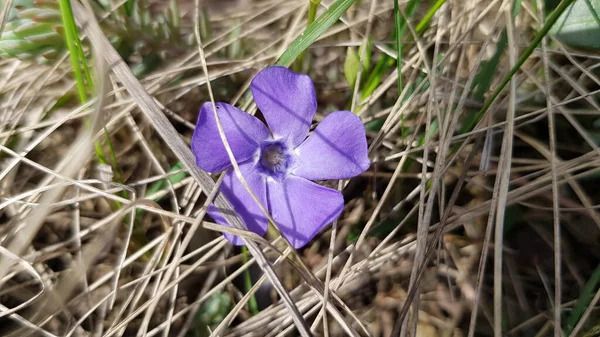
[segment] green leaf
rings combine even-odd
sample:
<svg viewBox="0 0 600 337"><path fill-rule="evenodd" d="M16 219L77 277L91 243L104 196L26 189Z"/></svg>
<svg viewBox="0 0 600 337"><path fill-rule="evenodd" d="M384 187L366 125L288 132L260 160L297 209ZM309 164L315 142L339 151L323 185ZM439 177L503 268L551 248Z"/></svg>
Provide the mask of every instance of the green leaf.
<svg viewBox="0 0 600 337"><path fill-rule="evenodd" d="M344 74L347 81L350 86L354 88L354 86L359 68L360 61L358 56L352 47L348 47L346 57L344 64Z"/></svg>
<svg viewBox="0 0 600 337"><path fill-rule="evenodd" d="M352 47L348 47L346 58L344 65L344 72L346 79L351 87L354 87L359 69L360 62L360 58L363 54L365 56L362 60L362 71L361 82L365 77L370 66L371 50L371 42L370 38L363 42L359 49L357 54Z"/></svg>
<svg viewBox="0 0 600 337"><path fill-rule="evenodd" d="M378 119L365 124L365 130L371 132L378 132L382 127L384 123L384 120Z"/></svg>
<svg viewBox="0 0 600 337"><path fill-rule="evenodd" d="M366 74L368 69L369 69L370 65L372 50L372 45L370 37L363 42L363 43L359 49L359 53L358 54L359 58L363 56L364 54L364 58L362 59L363 73L364 74Z"/></svg>
<svg viewBox="0 0 600 337"><path fill-rule="evenodd" d="M305 50L320 36L339 19L356 0L337 0L322 14L311 24L306 29L303 34L296 38L281 56L276 64L280 66L286 66L292 63L297 56Z"/></svg>
<svg viewBox="0 0 600 337"><path fill-rule="evenodd" d="M550 32L552 34L563 43L576 47L587 49L600 49L600 0L577 0L562 14Z"/></svg>

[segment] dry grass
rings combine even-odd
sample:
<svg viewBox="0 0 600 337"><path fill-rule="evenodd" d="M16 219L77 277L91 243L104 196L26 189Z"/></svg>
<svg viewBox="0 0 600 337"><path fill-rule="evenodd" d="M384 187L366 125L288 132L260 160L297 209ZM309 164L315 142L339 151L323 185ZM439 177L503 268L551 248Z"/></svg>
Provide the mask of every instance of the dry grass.
<svg viewBox="0 0 600 337"><path fill-rule="evenodd" d="M431 4L422 3L408 26L402 66L403 92L397 92L398 71L392 66L385 72L376 90L366 98L345 82L343 70L347 46L357 47L372 39L371 67L358 70L369 75L382 55L397 56L389 37L394 28L393 0L360 1L308 49L303 70L314 79L319 100L318 122L329 111L352 108L366 123L372 167L358 178L338 183L347 201L343 215L304 249L295 252L280 238L263 239L245 231L237 215L230 216L237 228L223 228L204 215L212 200L228 209L228 202L215 192L222 179L197 169L188 145L200 104L210 100L229 102L253 114L257 110L248 93L250 80L259 69L274 63L305 27L308 1L233 1L180 2L182 34L194 41L152 71L138 78L129 69L137 59L122 60L83 4L73 3L75 17L89 46L96 82L95 99L82 107L71 99L75 86L66 54L45 65L12 59L0 61L0 336L281 336L285 335L364 336L558 336L600 259L597 247L600 231L598 180L600 168L597 56L590 52L570 49L548 35L471 132L460 131L469 113L483 107L469 89L482 83L476 75L494 53L502 32L506 28L508 45L486 96L501 82L539 29L544 16L526 1L513 22L510 1L449 1L434 15L429 28L421 34L414 29ZM600 320L596 308L600 292L594 287L591 301L571 336L582 335ZM224 230L245 236L251 256L248 261L218 233ZM94 151L95 141L109 154L109 138L120 170L99 163ZM202 19L197 13L207 14L212 38L193 33ZM201 317L220 295L222 312L208 320ZM153 184L183 172L187 175L149 194ZM261 310L254 315L247 303L254 295ZM247 272L253 280L249 290L243 281ZM166 3L156 2L154 11L164 10ZM319 14L332 3L323 1ZM180 160L183 169L170 170Z"/></svg>

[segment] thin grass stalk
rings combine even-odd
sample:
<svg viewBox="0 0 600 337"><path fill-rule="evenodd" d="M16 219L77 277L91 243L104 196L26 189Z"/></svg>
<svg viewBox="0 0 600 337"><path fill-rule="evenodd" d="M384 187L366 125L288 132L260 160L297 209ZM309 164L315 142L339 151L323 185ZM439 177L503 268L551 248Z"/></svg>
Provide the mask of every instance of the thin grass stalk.
<svg viewBox="0 0 600 337"><path fill-rule="evenodd" d="M507 114L507 122L503 140L499 165L499 189L495 222L494 249L494 288L493 292L494 302L494 337L503 337L502 304L503 300L502 296L503 262L503 250L504 244L503 240L505 211L510 180L510 174L513 144L514 126L514 121L516 105L516 78L511 78L510 85L509 108ZM516 51L514 45L514 34L513 23L510 10L506 9L505 14L507 25L507 33L509 49L509 60L511 68L515 66Z"/></svg>
<svg viewBox="0 0 600 337"><path fill-rule="evenodd" d="M4 0L4 5L1 11L0 12L0 39L2 36L2 34L4 30L4 27L14 0Z"/></svg>
<svg viewBox="0 0 600 337"><path fill-rule="evenodd" d="M324 293L321 312L322 312L322 320L324 337L329 337L329 326L327 316L327 310L326 310L329 297L331 278L332 266L332 262L334 258L334 252L336 240L338 225L338 221L339 220L335 219L332 225L332 230L327 257L326 273L324 287ZM339 180L338 183L338 191L342 192L343 186L343 181ZM318 323L316 319L314 323Z"/></svg>
<svg viewBox="0 0 600 337"><path fill-rule="evenodd" d="M421 56L431 86L430 88L426 111L425 146L423 153L422 178L420 183L422 187L420 192L419 211L417 229L417 244L413 266L409 283L409 292L414 291L418 295L420 286L417 282L419 266L425 258L428 233L430 225L431 215L433 204L440 180L444 156L444 151L440 150L435 162L434 175L431 180L431 185L427 177L427 169L426 165L431 147L429 140L431 136L430 132L432 121L432 110L436 110L436 115L440 116L439 108L435 102L435 93L437 90L435 73L431 64L429 63L427 55L413 27L407 22L407 26L416 44L418 51ZM401 318L399 315L394 324L393 331L401 336L406 336L407 333L415 334L416 332L420 302L419 296L415 296L412 301L413 315L409 325L407 317ZM406 22L407 17L403 10L400 12ZM426 203L425 201L425 192L430 192Z"/></svg>
<svg viewBox="0 0 600 337"><path fill-rule="evenodd" d="M363 60L365 60L369 42L369 38L371 33L372 25L372 20L374 16L375 9L377 8L377 0L372 0L369 7L369 14L367 22L367 26L363 41L361 45L365 47L359 49L360 53L359 57L358 68L354 85L354 89L353 91L350 110L355 112L357 103L358 105L360 94L359 96L359 91L362 74L365 70L363 66Z"/></svg>
<svg viewBox="0 0 600 337"><path fill-rule="evenodd" d="M556 167L557 162L555 122L552 104L552 93L550 85L551 81L550 77L549 62L547 51L547 38L543 38L541 44L544 79L544 83L546 88L546 106L548 113L548 125L549 137L550 159L552 182L552 195L554 246L554 303L553 307L554 329L554 337L561 337L562 333L562 320L561 316L562 296L562 268L560 223L560 212L558 182ZM542 0L537 0L538 11L540 18L540 22L544 22L544 4Z"/></svg>

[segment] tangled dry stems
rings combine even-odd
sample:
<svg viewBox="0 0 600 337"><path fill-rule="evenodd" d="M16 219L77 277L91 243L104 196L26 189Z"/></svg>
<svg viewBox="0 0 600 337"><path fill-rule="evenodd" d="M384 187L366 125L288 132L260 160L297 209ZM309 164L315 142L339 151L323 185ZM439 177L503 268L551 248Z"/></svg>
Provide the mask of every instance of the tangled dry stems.
<svg viewBox="0 0 600 337"><path fill-rule="evenodd" d="M379 0L358 4L308 50L307 72L314 78L321 99L318 120L332 107L339 109L350 104L365 123L375 120L385 121L379 130L368 131L372 168L359 178L343 184L347 205L342 217L307 248L295 254L279 240L270 242L244 233L264 252L246 262L218 233L223 228L202 217L215 188L198 187L198 175L185 178L147 196L150 185L180 172L168 169L187 155L175 137L188 142L200 104L210 98L203 66L209 74L215 99L235 104L254 114L256 109L245 92L254 73L275 60L305 27L306 1L235 1L226 12L212 2L206 4L214 37L196 47L138 80L126 72L118 54L109 52L83 8L76 12L80 25L86 20L100 88L107 87L106 94L84 106L56 103L74 91L65 55L49 66L13 60L0 62L0 132L2 236L0 255L0 334L10 336L36 335L47 336L183 336L196 329L198 308L214 294L225 291L233 302L232 310L215 325L212 335L271 336L299 334L293 320L303 317L307 328L317 335L356 335L389 336L408 298L413 306L402 333L417 328L423 336L499 334L501 319L509 336L548 333L563 318L552 310L568 312L599 259L593 248L599 234L598 193L592 186L598 173L600 155L592 124L600 110L594 97L600 83L594 71L598 58L588 53L571 50L548 37L473 131L461 134L458 130L469 110L480 108L480 102L467 96L478 70L494 53L502 29L507 28L509 45L492 83L499 83L540 25L540 15L525 2L513 26L507 16L510 2L450 1L439 10L426 33L406 45L402 71L404 87L415 91L396 92L397 72L390 68L373 94L364 100L344 82L343 61L347 46L358 47L368 35L373 41L373 58L396 54L389 46L393 3ZM105 131L114 147L123 183L116 181L114 169L97 164L90 145L98 139L107 150ZM295 314L279 300L270 281L256 267L256 258L272 261L274 273L298 310ZM254 293L265 308L252 317L246 303ZM249 293L238 281L247 269L256 277ZM176 128L160 130L161 120L152 120L158 111ZM192 27L194 6L188 3L181 11Z"/></svg>

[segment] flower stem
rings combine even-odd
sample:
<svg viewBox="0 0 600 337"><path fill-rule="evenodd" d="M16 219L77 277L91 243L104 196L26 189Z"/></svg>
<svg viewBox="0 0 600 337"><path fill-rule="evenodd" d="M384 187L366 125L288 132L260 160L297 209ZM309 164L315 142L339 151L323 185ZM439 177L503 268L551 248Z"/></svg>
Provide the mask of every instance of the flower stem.
<svg viewBox="0 0 600 337"><path fill-rule="evenodd" d="M250 296L248 301L248 305L251 315L256 315L259 311L257 302L254 294ZM246 292L250 291L253 286L249 267L244 272L244 283ZM242 246L242 259L244 264L248 262L249 258L248 251L246 246Z"/></svg>
<svg viewBox="0 0 600 337"><path fill-rule="evenodd" d="M308 18L307 25L309 25L313 23L316 17L317 8L321 1L319 0L310 0L310 3L308 11Z"/></svg>
<svg viewBox="0 0 600 337"><path fill-rule="evenodd" d="M309 0L308 14L307 21L307 27L314 22L314 21L316 17L317 9L320 4L321 0ZM307 51L303 51L298 57L295 63L294 64L294 71L298 72L302 72L303 69L304 59L306 52Z"/></svg>

